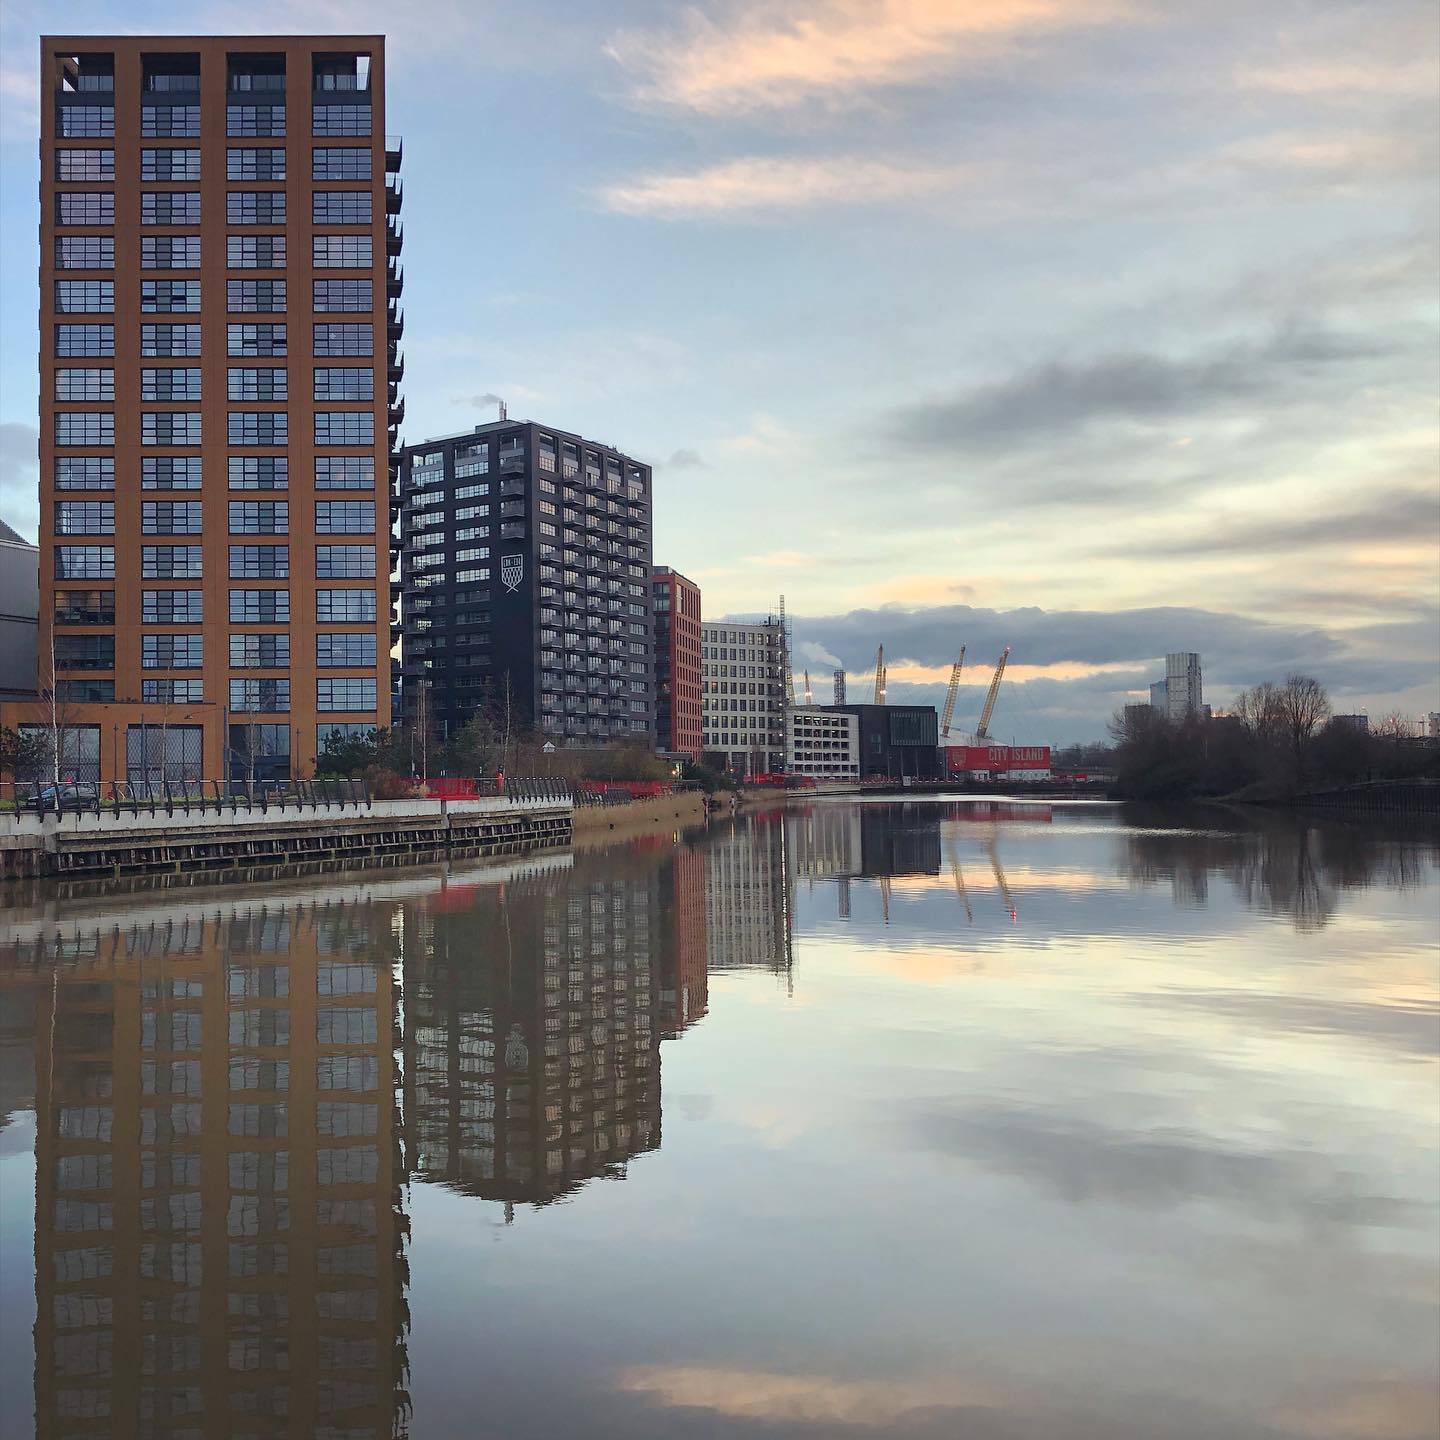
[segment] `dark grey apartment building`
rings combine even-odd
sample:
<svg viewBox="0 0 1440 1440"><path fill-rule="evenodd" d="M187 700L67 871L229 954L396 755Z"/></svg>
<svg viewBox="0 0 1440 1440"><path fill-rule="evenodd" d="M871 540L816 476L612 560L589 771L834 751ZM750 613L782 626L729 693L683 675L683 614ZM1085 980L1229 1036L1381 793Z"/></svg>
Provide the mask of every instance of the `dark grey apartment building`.
<svg viewBox="0 0 1440 1440"><path fill-rule="evenodd" d="M623 741L654 746L651 468L604 445L533 422L504 419L404 448L401 484L401 696L407 719L425 715L439 739L461 727L488 694L503 704L508 679L516 726L538 730L558 744L593 745Z"/></svg>

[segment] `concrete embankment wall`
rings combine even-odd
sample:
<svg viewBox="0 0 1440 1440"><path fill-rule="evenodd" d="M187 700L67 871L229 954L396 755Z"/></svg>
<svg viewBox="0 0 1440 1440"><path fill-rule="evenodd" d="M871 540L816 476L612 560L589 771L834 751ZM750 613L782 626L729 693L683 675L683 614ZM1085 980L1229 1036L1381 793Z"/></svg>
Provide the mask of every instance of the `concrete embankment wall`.
<svg viewBox="0 0 1440 1440"><path fill-rule="evenodd" d="M21 813L0 817L0 877L62 875L209 874L213 879L231 871L284 873L291 870L419 863L424 856L503 856L568 845L571 838L571 806L567 803L487 799L468 801L377 801L362 807L313 806L260 809L185 810L132 813L106 811L43 817Z"/></svg>
<svg viewBox="0 0 1440 1440"><path fill-rule="evenodd" d="M618 834L638 833L647 830L676 828L704 823L706 815L704 796L699 792L683 792L630 802L623 805L581 806L573 811L573 834L577 842Z"/></svg>

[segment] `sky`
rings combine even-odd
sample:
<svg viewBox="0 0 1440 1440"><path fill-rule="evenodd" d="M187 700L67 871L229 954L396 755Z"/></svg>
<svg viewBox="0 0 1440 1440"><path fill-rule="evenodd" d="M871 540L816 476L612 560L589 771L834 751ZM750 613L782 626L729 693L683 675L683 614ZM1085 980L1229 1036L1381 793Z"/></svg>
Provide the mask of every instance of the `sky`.
<svg viewBox="0 0 1440 1440"><path fill-rule="evenodd" d="M405 136L406 440L455 432L508 411L612 444L655 466L655 556L701 584L706 618L756 616L787 600L797 673L808 667L819 700L840 664L860 695L884 642L891 703L940 703L958 647L968 647L957 721L973 724L998 651L1013 648L991 733L1022 744L1100 739L1111 713L1161 675L1167 650L1201 652L1207 701L1223 707L1242 687L1298 669L1323 681L1339 711L1440 710L1440 194L1440 25L1430 0L1212 0L709 0L686 6L652 0L413 0L402 8L375 0L170 4L7 0L0 12L0 514L30 536L35 529L38 34L386 31L389 131Z"/></svg>

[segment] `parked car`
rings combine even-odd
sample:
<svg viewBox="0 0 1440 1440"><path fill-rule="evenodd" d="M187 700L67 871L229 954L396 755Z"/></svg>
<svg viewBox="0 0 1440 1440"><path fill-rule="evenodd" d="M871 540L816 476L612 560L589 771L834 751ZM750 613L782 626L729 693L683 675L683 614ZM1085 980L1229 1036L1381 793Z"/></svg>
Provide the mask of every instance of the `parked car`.
<svg viewBox="0 0 1440 1440"><path fill-rule="evenodd" d="M82 781L63 781L57 785L53 783L42 786L24 802L27 808L40 811L67 807L96 806L101 793L97 783Z"/></svg>

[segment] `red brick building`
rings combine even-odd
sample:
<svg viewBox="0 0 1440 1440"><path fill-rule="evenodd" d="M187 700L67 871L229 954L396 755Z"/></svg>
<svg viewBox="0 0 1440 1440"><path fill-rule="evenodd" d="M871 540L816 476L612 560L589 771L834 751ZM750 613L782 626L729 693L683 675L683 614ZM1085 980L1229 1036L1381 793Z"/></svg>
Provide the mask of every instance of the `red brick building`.
<svg viewBox="0 0 1440 1440"><path fill-rule="evenodd" d="M701 591L694 582L666 566L652 567L652 591L655 631L657 749L699 760L703 747L702 700Z"/></svg>

